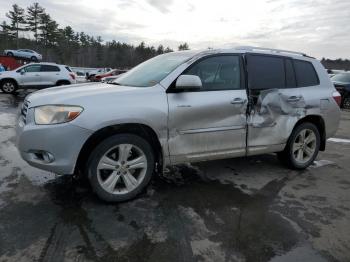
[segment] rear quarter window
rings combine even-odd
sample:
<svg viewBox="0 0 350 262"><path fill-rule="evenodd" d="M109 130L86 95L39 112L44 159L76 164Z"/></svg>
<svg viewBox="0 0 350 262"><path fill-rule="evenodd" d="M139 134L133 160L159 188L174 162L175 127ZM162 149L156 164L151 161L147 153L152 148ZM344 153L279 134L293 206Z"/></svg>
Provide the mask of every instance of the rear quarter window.
<svg viewBox="0 0 350 262"><path fill-rule="evenodd" d="M67 71L72 72L72 70L67 66L65 67Z"/></svg>
<svg viewBox="0 0 350 262"><path fill-rule="evenodd" d="M297 84L298 87L303 87L319 85L319 79L315 69L312 63L311 62L294 59L294 67L296 76Z"/></svg>
<svg viewBox="0 0 350 262"><path fill-rule="evenodd" d="M60 71L59 67L51 65L41 65L41 70L39 71L44 72L58 72Z"/></svg>

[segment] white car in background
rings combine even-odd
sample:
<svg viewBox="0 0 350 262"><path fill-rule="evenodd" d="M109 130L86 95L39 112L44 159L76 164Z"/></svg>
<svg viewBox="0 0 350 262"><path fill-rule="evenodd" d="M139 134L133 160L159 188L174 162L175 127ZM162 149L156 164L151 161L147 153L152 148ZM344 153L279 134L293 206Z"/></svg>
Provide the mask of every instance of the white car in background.
<svg viewBox="0 0 350 262"><path fill-rule="evenodd" d="M80 71L74 71L73 69L74 74L75 72L77 83L83 83L87 82L86 78L86 74L84 72Z"/></svg>
<svg viewBox="0 0 350 262"><path fill-rule="evenodd" d="M4 51L5 55L10 56L12 56L22 58L26 58L31 60L32 61L41 61L43 56L35 51L28 49L19 49L17 50L6 50Z"/></svg>
<svg viewBox="0 0 350 262"><path fill-rule="evenodd" d="M10 71L0 72L0 86L1 90L5 93L15 93L19 89L40 89L55 86L75 84L76 82L76 76L71 70L68 66L52 63L31 63Z"/></svg>

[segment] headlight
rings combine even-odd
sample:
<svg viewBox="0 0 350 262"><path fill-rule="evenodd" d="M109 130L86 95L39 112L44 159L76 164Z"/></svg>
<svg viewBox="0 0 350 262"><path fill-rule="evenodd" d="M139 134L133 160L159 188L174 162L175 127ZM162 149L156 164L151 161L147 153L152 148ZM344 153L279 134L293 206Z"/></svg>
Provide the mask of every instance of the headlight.
<svg viewBox="0 0 350 262"><path fill-rule="evenodd" d="M35 108L35 123L39 125L43 125L58 124L67 122L71 121L80 115L80 114L83 110L83 108L79 106L49 105L43 105L45 106L40 106Z"/></svg>

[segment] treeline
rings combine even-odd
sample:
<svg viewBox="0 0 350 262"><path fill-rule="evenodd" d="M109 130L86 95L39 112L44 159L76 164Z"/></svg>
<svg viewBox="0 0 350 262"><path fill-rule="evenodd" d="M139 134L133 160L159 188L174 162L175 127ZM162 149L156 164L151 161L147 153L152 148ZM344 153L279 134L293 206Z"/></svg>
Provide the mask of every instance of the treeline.
<svg viewBox="0 0 350 262"><path fill-rule="evenodd" d="M344 70L350 70L350 60L346 59L336 59L334 60L322 58L321 62L325 68L329 69Z"/></svg>
<svg viewBox="0 0 350 262"><path fill-rule="evenodd" d="M47 13L45 9L36 2L24 9L16 4L6 13L9 23L5 21L1 22L0 41L0 52L6 49L31 49L43 54L43 61L48 61L66 64L73 66L90 67L100 67L129 68L156 55L174 51L171 48L160 45L158 47L148 46L143 42L136 46L116 41L110 41L104 42L100 36L92 36L84 32L75 32L71 26L62 27ZM189 49L188 44L184 43L177 48L180 50L185 50Z"/></svg>

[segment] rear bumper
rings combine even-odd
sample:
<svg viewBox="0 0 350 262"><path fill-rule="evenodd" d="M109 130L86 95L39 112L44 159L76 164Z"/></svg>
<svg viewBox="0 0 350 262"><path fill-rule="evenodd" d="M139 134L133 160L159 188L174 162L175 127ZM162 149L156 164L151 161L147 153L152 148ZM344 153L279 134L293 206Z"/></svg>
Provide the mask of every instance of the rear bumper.
<svg viewBox="0 0 350 262"><path fill-rule="evenodd" d="M24 124L23 120L19 118L16 129L16 144L22 158L32 166L59 174L73 174L78 156L81 149L85 142L92 133L92 131L67 123L66 124L50 125L35 125L34 123ZM42 153L50 156L50 159L39 157Z"/></svg>

